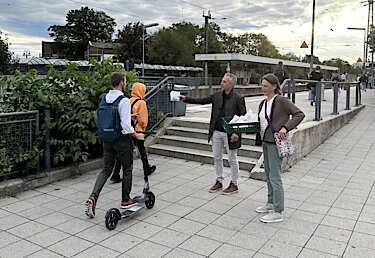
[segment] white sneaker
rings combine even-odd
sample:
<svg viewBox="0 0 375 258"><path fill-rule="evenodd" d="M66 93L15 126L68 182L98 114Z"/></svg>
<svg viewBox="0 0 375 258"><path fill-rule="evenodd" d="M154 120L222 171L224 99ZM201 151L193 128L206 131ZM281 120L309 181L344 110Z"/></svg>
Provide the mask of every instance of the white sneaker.
<svg viewBox="0 0 375 258"><path fill-rule="evenodd" d="M259 213L268 213L273 212L273 204L269 203L264 204L266 205L256 208L256 210L255 211Z"/></svg>
<svg viewBox="0 0 375 258"><path fill-rule="evenodd" d="M266 223L282 222L283 220L283 214L280 212L272 212L260 218L260 221Z"/></svg>

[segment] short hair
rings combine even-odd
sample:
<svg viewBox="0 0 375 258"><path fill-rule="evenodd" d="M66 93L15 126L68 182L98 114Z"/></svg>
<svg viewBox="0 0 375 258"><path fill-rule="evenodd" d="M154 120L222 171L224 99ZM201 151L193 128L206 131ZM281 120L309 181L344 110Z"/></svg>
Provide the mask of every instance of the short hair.
<svg viewBox="0 0 375 258"><path fill-rule="evenodd" d="M234 86L235 85L237 84L237 78L234 74L230 73L227 73L223 76L227 76L229 77L229 81L231 84L232 82Z"/></svg>
<svg viewBox="0 0 375 258"><path fill-rule="evenodd" d="M279 66L282 66L283 64L282 60L281 62L280 60L278 63Z"/></svg>
<svg viewBox="0 0 375 258"><path fill-rule="evenodd" d="M125 74L120 72L114 72L111 76L111 83L113 87L118 87L120 83L126 79Z"/></svg>
<svg viewBox="0 0 375 258"><path fill-rule="evenodd" d="M277 77L273 74L270 73L265 75L262 78L262 80L266 80L269 83L274 86L276 86L275 93L276 94L282 95L281 94L280 83Z"/></svg>
<svg viewBox="0 0 375 258"><path fill-rule="evenodd" d="M319 70L322 68L320 66L315 66L317 67L314 69Z"/></svg>

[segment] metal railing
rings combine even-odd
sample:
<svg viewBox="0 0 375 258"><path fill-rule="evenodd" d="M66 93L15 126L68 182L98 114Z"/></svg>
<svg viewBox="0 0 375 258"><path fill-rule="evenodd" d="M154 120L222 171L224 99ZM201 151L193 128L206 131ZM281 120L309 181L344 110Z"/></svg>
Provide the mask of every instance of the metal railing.
<svg viewBox="0 0 375 258"><path fill-rule="evenodd" d="M338 113L338 101L339 89L340 91L339 85L347 85L346 90L346 105L345 110L350 110L350 107L351 85L355 85L355 106L361 106L361 97L360 82L348 82L326 81L320 81L297 79L287 79L282 83L281 88L286 87L286 92L289 99L295 104L296 83L315 83L316 91L315 89L316 94L315 98L315 116L314 121L318 121L322 120L321 113L321 102L323 98L324 91L322 91L322 86L327 84L332 85L333 93L333 110L332 115L336 115L340 113Z"/></svg>
<svg viewBox="0 0 375 258"><path fill-rule="evenodd" d="M147 131L152 131L158 127L167 116L172 116L174 112L174 106L170 99L170 91L174 89L174 83L175 85L174 77L166 77L152 88L149 92L145 94L144 98L147 105L148 111L148 122Z"/></svg>
<svg viewBox="0 0 375 258"><path fill-rule="evenodd" d="M35 111L20 112L4 113L0 113L0 149L5 150L5 154L8 158L17 159L17 156L21 154L25 154L29 152L33 149L33 144L35 140L36 135L39 131L39 111L35 110ZM23 168L15 166L9 174L8 172L6 176L22 172ZM36 174L39 174L40 170L39 161L37 165L34 169Z"/></svg>

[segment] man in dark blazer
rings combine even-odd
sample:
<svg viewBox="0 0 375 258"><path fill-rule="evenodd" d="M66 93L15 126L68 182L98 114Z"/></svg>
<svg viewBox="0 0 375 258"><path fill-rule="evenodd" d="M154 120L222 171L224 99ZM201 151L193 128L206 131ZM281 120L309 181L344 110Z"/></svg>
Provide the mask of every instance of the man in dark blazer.
<svg viewBox="0 0 375 258"><path fill-rule="evenodd" d="M179 96L180 100L192 104L212 104L212 109L209 130L208 141L212 140L212 144L213 156L216 173L216 183L210 188L209 192L217 192L223 188L223 148L226 148L228 155L228 160L231 170L230 184L223 192L223 194L230 194L238 192L239 167L237 157L237 151L241 144L241 136L236 134L227 134L222 125L222 117L231 117L235 115L241 116L246 114L246 109L244 97L238 93L233 89L237 82L237 78L234 74L228 73L224 75L221 83L222 91L219 91L207 97L201 98L194 98L182 96Z"/></svg>

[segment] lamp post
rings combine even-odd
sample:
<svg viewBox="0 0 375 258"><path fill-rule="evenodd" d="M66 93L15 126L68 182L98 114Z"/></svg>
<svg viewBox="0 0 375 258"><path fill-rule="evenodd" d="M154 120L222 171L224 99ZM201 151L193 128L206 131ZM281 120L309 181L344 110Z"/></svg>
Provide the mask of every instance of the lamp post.
<svg viewBox="0 0 375 258"><path fill-rule="evenodd" d="M364 48L363 52L364 50L363 57L363 72L365 72L365 68L366 56L366 29L364 28L359 28L351 27L346 28L349 30L363 30L364 32Z"/></svg>
<svg viewBox="0 0 375 258"><path fill-rule="evenodd" d="M313 70L313 61L314 61L313 59L314 55L313 57L314 43L314 28L315 12L315 0L313 0L313 5L312 22L312 34L311 45L311 49L310 66L310 74Z"/></svg>
<svg viewBox="0 0 375 258"><path fill-rule="evenodd" d="M144 43L145 39L145 34L146 28L157 26L160 24L158 23L153 23L151 24L143 25L142 36L143 51L142 52L142 78L144 75L144 70L145 54L145 47Z"/></svg>

